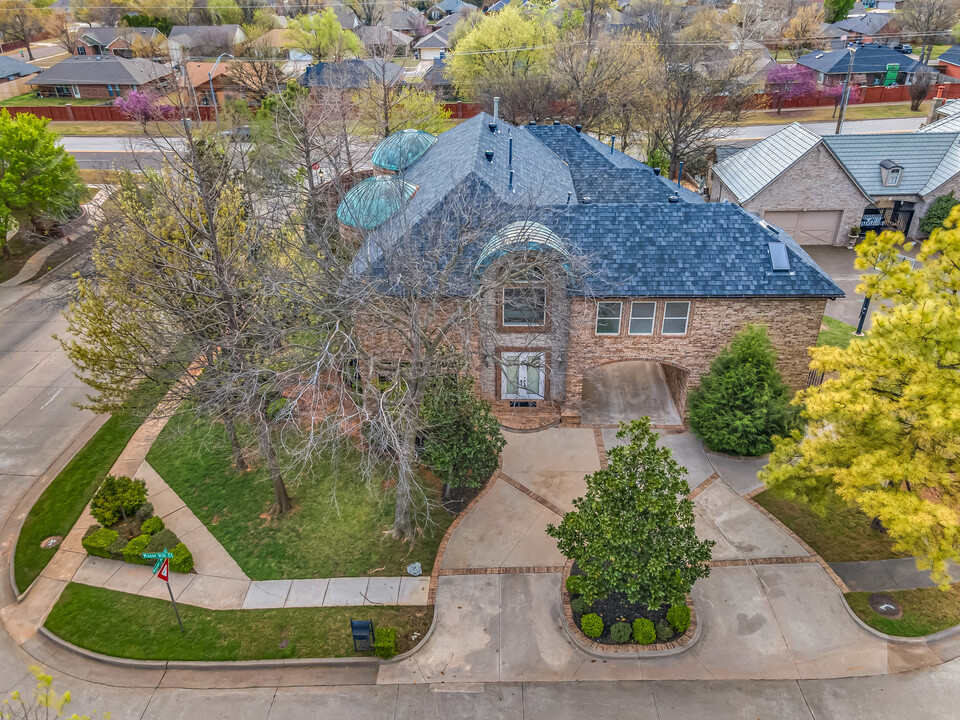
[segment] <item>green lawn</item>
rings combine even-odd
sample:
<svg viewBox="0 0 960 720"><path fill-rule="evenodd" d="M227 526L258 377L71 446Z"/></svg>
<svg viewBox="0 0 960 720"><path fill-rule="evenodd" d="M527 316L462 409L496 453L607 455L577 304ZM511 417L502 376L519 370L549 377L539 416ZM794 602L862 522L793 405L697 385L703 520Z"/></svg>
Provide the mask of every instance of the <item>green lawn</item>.
<svg viewBox="0 0 960 720"><path fill-rule="evenodd" d="M737 124L749 126L755 125L786 124L794 122L822 122L836 120L833 105L792 110L786 108L778 115L775 109L750 112L745 114ZM929 107L926 103L922 104L918 111L910 111L910 103L885 103L874 105L848 105L845 114L845 121L894 118L901 117L926 117Z"/></svg>
<svg viewBox="0 0 960 720"><path fill-rule="evenodd" d="M54 97L48 97L38 98L35 94L31 92L0 101L0 107L4 106L9 107L26 107L63 106L69 103L78 106L91 106L104 104L106 99L85 99Z"/></svg>
<svg viewBox="0 0 960 720"><path fill-rule="evenodd" d="M951 45L933 45L932 50L930 57L929 62L932 62L938 59L940 55L953 46Z"/></svg>
<svg viewBox="0 0 960 720"><path fill-rule="evenodd" d="M822 323L828 327L820 331L817 342L817 347L826 346L834 346L842 348L846 348L854 337L855 327L836 319L824 316Z"/></svg>
<svg viewBox="0 0 960 720"><path fill-rule="evenodd" d="M25 591L55 554L56 548L47 550L40 547L42 540L53 535L65 536L72 528L133 434L142 421L142 412L134 415L119 414L112 416L71 460L49 485L28 513L17 542L15 554L15 576L19 592ZM129 407L142 408L144 404L155 405L158 398L153 398L146 390L134 391Z"/></svg>
<svg viewBox="0 0 960 720"><path fill-rule="evenodd" d="M422 639L432 622L432 606L386 607L336 607L259 610L208 610L194 606L178 605L185 631L180 633L170 602L85 585L70 583L44 622L47 629L70 643L106 655L144 660L220 661L291 658L347 657L372 653L354 653L349 619L371 619L376 627L396 627L399 653L411 649Z"/></svg>
<svg viewBox="0 0 960 720"><path fill-rule="evenodd" d="M438 545L453 516L441 508L433 510L433 527L413 545L397 541L385 532L392 526L394 503L378 484L371 489L360 477L356 455L350 453L335 463L328 457L315 457L311 467L298 475L288 472L287 483L295 508L289 515L274 519L267 515L273 497L272 486L264 466L240 474L230 467L232 460L221 424L199 423L187 414L172 419L151 449L146 459L211 531L250 578L256 580L351 576L402 576L408 563L420 561L425 575L431 572Z"/></svg>
<svg viewBox="0 0 960 720"><path fill-rule="evenodd" d="M870 528L870 519L856 508L837 499L832 501L825 514L821 516L801 501L788 499L774 489L769 489L755 496L754 500L775 516L805 541L828 562L875 560L906 556L893 551L893 543L888 536L879 531Z"/></svg>
<svg viewBox="0 0 960 720"><path fill-rule="evenodd" d="M913 637L928 635L955 625L960 624L960 584L954 584L946 591L942 591L937 588L923 588L911 590L891 591L887 593L894 598L903 610L903 617L895 620L881 616L870 608L867 600L871 593L863 592L850 592L845 595L847 602L857 615L870 626L889 635Z"/></svg>

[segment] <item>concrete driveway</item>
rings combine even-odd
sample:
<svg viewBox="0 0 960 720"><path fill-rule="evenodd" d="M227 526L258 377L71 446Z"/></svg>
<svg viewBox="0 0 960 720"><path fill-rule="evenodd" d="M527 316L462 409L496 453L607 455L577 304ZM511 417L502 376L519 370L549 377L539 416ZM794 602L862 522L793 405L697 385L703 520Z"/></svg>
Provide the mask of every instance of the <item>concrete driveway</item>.
<svg viewBox="0 0 960 720"><path fill-rule="evenodd" d="M653 425L682 425L682 420L670 394L662 366L655 361L624 361L584 370L581 421L585 425L616 425L621 421L649 416Z"/></svg>
<svg viewBox="0 0 960 720"><path fill-rule="evenodd" d="M854 267L856 252L847 248L821 245L802 247L845 293L845 297L828 301L825 313L828 317L840 320L856 327L863 301L863 295L857 293L856 288L860 282L861 272ZM871 326L872 312L876 304L875 302L870 309L864 328L867 329Z"/></svg>

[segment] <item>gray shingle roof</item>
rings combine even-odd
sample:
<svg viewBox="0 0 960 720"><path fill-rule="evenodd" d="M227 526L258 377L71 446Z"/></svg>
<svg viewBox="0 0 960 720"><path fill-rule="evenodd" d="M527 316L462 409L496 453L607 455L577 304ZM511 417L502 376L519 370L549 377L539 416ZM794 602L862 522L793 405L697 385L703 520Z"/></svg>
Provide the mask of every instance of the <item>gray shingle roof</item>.
<svg viewBox="0 0 960 720"><path fill-rule="evenodd" d="M423 48L446 49L450 48L449 41L449 37L454 25L448 24L440 28L419 40L413 47L419 49Z"/></svg>
<svg viewBox="0 0 960 720"><path fill-rule="evenodd" d="M21 77L40 72L41 68L35 66L17 59L5 56L0 56L0 77L6 78L13 77Z"/></svg>
<svg viewBox="0 0 960 720"><path fill-rule="evenodd" d="M366 87L372 82L380 82L384 77L392 84L402 82L405 76L403 68L391 62L378 59L350 59L337 62L319 63L307 67L304 73L299 79L301 85L312 87L330 87L352 89Z"/></svg>
<svg viewBox="0 0 960 720"><path fill-rule="evenodd" d="M853 73L885 73L887 64L898 64L900 72L912 73L929 68L926 65L885 45L864 45L855 51L853 66ZM822 73L834 75L846 74L850 61L850 48L845 48L831 52L815 51L798 58L797 63Z"/></svg>
<svg viewBox="0 0 960 720"><path fill-rule="evenodd" d="M860 16L851 16L832 24L832 26L844 32L851 32L871 36L876 34L890 22L892 16L886 13L867 13Z"/></svg>
<svg viewBox="0 0 960 720"><path fill-rule="evenodd" d="M180 45L187 48L214 40L219 43L223 37L226 42L232 43L240 26L236 24L226 24L222 25L200 25L172 26L168 39L174 41Z"/></svg>
<svg viewBox="0 0 960 720"><path fill-rule="evenodd" d="M81 40L88 38L96 44L106 47L119 38L125 39L132 43L135 38L139 37L148 41L161 33L154 27L91 27L83 30L80 36Z"/></svg>
<svg viewBox="0 0 960 720"><path fill-rule="evenodd" d="M100 85L111 84L138 85L169 76L173 74L173 70L167 66L144 59L128 59L113 55L101 56L74 56L60 62L26 82L30 85L71 84L86 85Z"/></svg>
<svg viewBox="0 0 960 720"><path fill-rule="evenodd" d="M355 270L382 278L403 268L389 268L393 242L423 242L441 232L456 232L456 226L443 212L464 198L489 204L503 227L517 220L543 223L563 240L570 255L585 256L598 272L570 293L614 297L838 297L844 294L787 234L730 203L703 204L695 193L680 193L679 202L666 199L676 192L676 185L654 175L652 169L567 126L512 126L500 120L497 133L489 130L490 116L482 114L440 135L435 144L401 176L419 188L403 209L368 237L356 259ZM595 189L605 200L585 203L567 200L592 174L601 172L619 188L634 186L631 194ZM467 250L455 274L458 282L471 283L473 265L487 243L481 240ZM792 266L790 272L773 272L768 243L784 242ZM514 186L510 189L507 156L510 137L513 141ZM487 149L493 152L492 163L484 156ZM423 248L430 257L436 248Z"/></svg>
<svg viewBox="0 0 960 720"><path fill-rule="evenodd" d="M737 198L740 203L745 202L754 196L777 178L786 170L821 141L821 137L796 123L791 123L782 130L714 165L713 172Z"/></svg>
<svg viewBox="0 0 960 720"><path fill-rule="evenodd" d="M960 171L960 150L957 133L928 132L924 133L893 133L854 135L832 135L823 137L823 141L851 176L867 194L872 196L922 194L931 192ZM903 168L898 187L887 187L882 184L880 162L890 159Z"/></svg>
<svg viewBox="0 0 960 720"><path fill-rule="evenodd" d="M952 46L941 54L936 62L943 62L960 66L960 46Z"/></svg>

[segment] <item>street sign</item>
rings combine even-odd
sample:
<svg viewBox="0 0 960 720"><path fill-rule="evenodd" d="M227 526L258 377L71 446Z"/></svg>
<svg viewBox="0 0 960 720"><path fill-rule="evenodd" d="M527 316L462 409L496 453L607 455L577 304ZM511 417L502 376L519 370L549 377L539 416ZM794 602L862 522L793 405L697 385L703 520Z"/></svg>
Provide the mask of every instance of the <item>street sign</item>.
<svg viewBox="0 0 960 720"><path fill-rule="evenodd" d="M164 559L159 570L157 574L158 579L163 581L169 583L169 559Z"/></svg>

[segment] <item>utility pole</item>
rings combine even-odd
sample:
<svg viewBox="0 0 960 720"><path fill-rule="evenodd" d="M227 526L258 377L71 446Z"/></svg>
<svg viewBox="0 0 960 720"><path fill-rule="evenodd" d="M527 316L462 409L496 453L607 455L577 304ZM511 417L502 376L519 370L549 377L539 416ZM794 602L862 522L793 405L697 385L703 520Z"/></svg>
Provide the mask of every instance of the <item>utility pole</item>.
<svg viewBox="0 0 960 720"><path fill-rule="evenodd" d="M220 130L220 123L217 98L215 92L213 82L213 74L216 70L221 60L225 57L235 59L233 55L229 53L222 53L216 60L212 68L208 73L208 79L210 86L212 100L215 111L216 122L218 131Z"/></svg>
<svg viewBox="0 0 960 720"><path fill-rule="evenodd" d="M835 134L841 134L842 127L846 106L849 98L850 84L856 48L851 45L848 49L850 53L850 57L843 90Z"/></svg>

